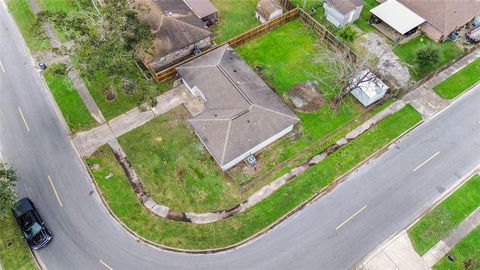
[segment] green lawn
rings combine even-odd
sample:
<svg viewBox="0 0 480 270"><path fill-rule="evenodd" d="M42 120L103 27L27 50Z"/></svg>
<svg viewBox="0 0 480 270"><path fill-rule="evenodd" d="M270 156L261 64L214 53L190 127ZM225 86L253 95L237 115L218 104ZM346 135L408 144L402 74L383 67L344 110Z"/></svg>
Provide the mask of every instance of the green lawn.
<svg viewBox="0 0 480 270"><path fill-rule="evenodd" d="M115 82L116 99L110 101L106 99L105 92L111 80L104 71L97 71L92 79L83 78L88 88L90 93L106 119L109 120L139 105L139 101L142 95L155 97L172 88L172 82L170 81L158 83L153 80L151 81L145 79L138 69L137 70L129 79L137 82L138 83L143 83L148 85L146 93L142 93L138 90L133 94L127 94L121 89L120 82ZM131 65L135 65L132 61Z"/></svg>
<svg viewBox="0 0 480 270"><path fill-rule="evenodd" d="M414 247L420 255L424 254L439 241L445 237L451 230L459 224L472 212L478 207L480 206L480 176L474 176L460 188L452 194L412 227L408 231L409 236L412 241Z"/></svg>
<svg viewBox="0 0 480 270"><path fill-rule="evenodd" d="M243 163L231 169L227 174L222 173L211 157L204 149L194 133L185 123L186 115L177 111L161 117L123 136L120 140L132 163L143 180L145 187L157 201L178 210L202 212L229 208L245 199L253 192L327 147L343 136L349 131L373 115L376 111L366 111L352 98L347 98L344 105L335 113L327 104L314 113L297 113L302 121L293 133L299 136L285 136L269 147L263 150L257 157L259 161L255 171L247 170ZM318 41L317 37L300 21L293 21L241 47L237 50L254 68L257 64L264 66L267 82L282 95L291 87L299 83L320 78L324 81L333 80L325 72L327 67L322 63L311 61L323 50L329 49ZM335 91L324 86L324 92L328 101ZM283 43L284 39L295 39L298 43ZM151 153L159 153L158 158L152 158ZM175 166L170 165L169 160L175 160ZM249 188L243 188L248 182Z"/></svg>
<svg viewBox="0 0 480 270"><path fill-rule="evenodd" d="M368 23L369 20L371 16L370 10L380 4L377 0L365 0L363 8L359 18L355 23L362 31L367 32L375 31L375 28Z"/></svg>
<svg viewBox="0 0 480 270"><path fill-rule="evenodd" d="M205 212L230 208L238 202L240 196L238 186L229 182L221 170L196 136L186 121L190 116L187 110L181 106L175 110L160 116L140 127L120 137L119 141L140 177L144 186L152 197L158 202L177 210L184 211Z"/></svg>
<svg viewBox="0 0 480 270"><path fill-rule="evenodd" d="M317 36L299 20L295 20L284 25L257 39L235 49L252 67L263 66L263 78L279 96L286 100L286 94L289 89L297 84L309 81L315 82L325 97L326 101L324 106L314 113L296 113L301 119L301 123L296 131L301 135L294 139L284 139L280 141L272 148L259 157L264 162L264 166L269 168L296 155L347 123L364 112L364 108L351 97L346 98L345 103L334 113L328 104L337 90L329 87L336 78L328 73L328 66L317 60L320 53L331 51L328 46L320 42ZM285 42L285 40L293 40L296 42Z"/></svg>
<svg viewBox="0 0 480 270"><path fill-rule="evenodd" d="M31 254L24 240L21 238L22 236L21 232L13 217L14 216L9 215L3 219L0 219L0 260L1 268L5 270L18 270L37 269L35 263ZM14 243L11 247L7 247L7 243L11 241Z"/></svg>
<svg viewBox="0 0 480 270"><path fill-rule="evenodd" d="M445 64L449 61L453 59L462 53L462 51L455 43L451 41L447 41L439 43L435 42L429 38L422 35L404 44L397 45L394 49L395 54L405 63L409 66L410 72L412 77L416 80L418 80L429 74L431 72ZM429 69L421 69L415 65L415 59L416 51L421 47L426 45L435 47L439 49L440 55L440 59L439 63L435 66Z"/></svg>
<svg viewBox="0 0 480 270"><path fill-rule="evenodd" d="M386 119L350 143L284 186L260 203L248 210L231 218L210 224L200 225L170 221L156 217L142 207L112 153L107 147L100 148L92 157L87 159L88 164L99 164L100 168L92 172L104 196L115 214L131 229L146 238L155 242L174 247L192 249L218 248L236 243L258 232L274 222L289 211L300 204L341 175L421 120L421 116L409 105ZM111 172L115 175L107 181L103 178Z"/></svg>
<svg viewBox="0 0 480 270"><path fill-rule="evenodd" d="M38 3L41 9L46 11L46 10L54 12L62 11L66 13L74 12L79 10L79 2L75 0L37 0ZM65 43L67 40L64 34L64 29L63 29L55 27L53 29L60 42Z"/></svg>
<svg viewBox="0 0 480 270"><path fill-rule="evenodd" d="M41 29L35 29L34 25L36 21L36 17L33 12L28 3L28 0L8 0L7 2L9 9L11 13L15 19L20 30L30 50L35 51L41 51L46 50L50 48L50 44L48 40Z"/></svg>
<svg viewBox="0 0 480 270"><path fill-rule="evenodd" d="M44 77L70 129L75 132L92 128L97 124L90 114L77 91L74 87L70 79L65 75L55 75L52 71L53 65L44 73Z"/></svg>
<svg viewBox="0 0 480 270"><path fill-rule="evenodd" d="M218 8L218 17L219 23L212 29L216 34L214 39L217 43L221 43L257 26L260 24L259 20L255 18L255 11L258 0L212 0L212 3Z"/></svg>
<svg viewBox="0 0 480 270"><path fill-rule="evenodd" d="M452 99L454 98L475 84L480 80L480 59L477 59L451 76L433 88L442 98L448 99Z"/></svg>
<svg viewBox="0 0 480 270"><path fill-rule="evenodd" d="M456 261L454 262L450 261L446 256L435 265L433 267L434 270L476 270L480 269L480 226L475 229L468 235L449 252L456 256Z"/></svg>

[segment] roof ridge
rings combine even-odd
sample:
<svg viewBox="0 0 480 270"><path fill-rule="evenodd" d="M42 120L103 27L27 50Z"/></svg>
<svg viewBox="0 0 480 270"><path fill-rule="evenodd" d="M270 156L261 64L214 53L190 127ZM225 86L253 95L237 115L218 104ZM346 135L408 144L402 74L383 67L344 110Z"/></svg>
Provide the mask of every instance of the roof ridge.
<svg viewBox="0 0 480 270"><path fill-rule="evenodd" d="M224 163L224 161L227 148L229 136L230 136L230 133L232 121L231 119L228 124L227 133L226 133L224 145L222 153L221 164L222 166Z"/></svg>
<svg viewBox="0 0 480 270"><path fill-rule="evenodd" d="M277 114L282 115L282 116L296 120L299 120L299 118L295 116L293 116L277 111L267 108L264 107L257 104L252 104L252 106L255 106L261 109Z"/></svg>
<svg viewBox="0 0 480 270"><path fill-rule="evenodd" d="M174 20L182 24L184 24L191 27L199 29L210 34L214 34L212 32L200 27L196 25L191 24L180 20L173 17L168 16L164 14L164 13L160 8L155 2L154 0L149 0L154 7L160 14L163 17L167 17L169 19ZM161 24L160 26L159 29L161 28ZM162 17L162 22L163 22L163 19ZM164 24L162 23L162 25Z"/></svg>

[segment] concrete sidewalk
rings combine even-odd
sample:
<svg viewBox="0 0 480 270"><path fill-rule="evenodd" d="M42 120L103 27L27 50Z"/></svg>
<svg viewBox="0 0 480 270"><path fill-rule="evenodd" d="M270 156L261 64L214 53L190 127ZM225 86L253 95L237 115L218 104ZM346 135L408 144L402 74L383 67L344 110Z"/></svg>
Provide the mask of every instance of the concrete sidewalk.
<svg viewBox="0 0 480 270"><path fill-rule="evenodd" d="M360 265L355 267L354 269L361 270L426 270L431 269L417 253L413 247L406 231L403 231L399 236L379 250L367 260Z"/></svg>
<svg viewBox="0 0 480 270"><path fill-rule="evenodd" d="M171 110L172 109L193 99L183 84L182 84L157 97L157 106L151 107L146 104L143 105L144 109L137 107L99 126L88 131L80 132L74 135L73 140L78 150L82 156L89 156L95 152L99 147L132 130L146 123L156 117Z"/></svg>
<svg viewBox="0 0 480 270"><path fill-rule="evenodd" d="M434 77L406 95L403 100L415 107L415 109L421 113L424 119L428 119L449 105L450 102L441 98L433 89L437 85L463 68L480 57L480 50L476 50L463 58L448 68L439 73Z"/></svg>
<svg viewBox="0 0 480 270"><path fill-rule="evenodd" d="M426 262L427 265L432 266L434 265L450 252L451 249L457 244L473 230L480 225L480 207L479 207L473 212L443 239L423 255L422 259Z"/></svg>

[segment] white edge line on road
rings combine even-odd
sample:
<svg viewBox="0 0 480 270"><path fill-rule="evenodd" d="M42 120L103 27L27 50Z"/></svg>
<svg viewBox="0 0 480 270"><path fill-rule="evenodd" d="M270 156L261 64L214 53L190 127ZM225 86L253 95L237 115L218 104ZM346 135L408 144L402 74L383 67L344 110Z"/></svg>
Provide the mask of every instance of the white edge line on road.
<svg viewBox="0 0 480 270"><path fill-rule="evenodd" d="M111 267L106 263L102 260L99 260L101 264L105 266L107 269L112 270L114 269Z"/></svg>
<svg viewBox="0 0 480 270"><path fill-rule="evenodd" d="M3 65L0 60L0 66L3 72L5 73L5 70Z"/></svg>
<svg viewBox="0 0 480 270"><path fill-rule="evenodd" d="M20 107L18 107L18 110L24 123L26 128L29 133L30 131L30 130L26 120Z"/></svg>
<svg viewBox="0 0 480 270"><path fill-rule="evenodd" d="M417 171L420 168L426 164L434 158L439 154L440 154L440 151L436 153L432 156L426 160L414 169L413 172Z"/></svg>
<svg viewBox="0 0 480 270"><path fill-rule="evenodd" d="M368 205L364 205L363 207L356 212L346 220L336 227L336 231L337 230L340 228L352 219L361 212L368 207L366 206Z"/></svg>
<svg viewBox="0 0 480 270"><path fill-rule="evenodd" d="M63 206L60 199L55 187L51 178L49 174L48 177L48 178L54 192L60 206L60 207L64 207Z"/></svg>

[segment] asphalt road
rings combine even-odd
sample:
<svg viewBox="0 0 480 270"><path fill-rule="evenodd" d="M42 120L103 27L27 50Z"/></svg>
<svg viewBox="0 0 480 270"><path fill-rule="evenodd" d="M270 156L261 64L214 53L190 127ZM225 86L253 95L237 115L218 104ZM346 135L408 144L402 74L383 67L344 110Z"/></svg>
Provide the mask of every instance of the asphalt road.
<svg viewBox="0 0 480 270"><path fill-rule="evenodd" d="M383 155L363 166L330 193L280 225L271 232L250 244L233 251L210 255L190 255L161 251L138 242L110 217L93 188L85 168L70 141L53 103L33 64L17 29L0 0L0 129L0 151L7 162L17 169L21 178L18 189L21 196L29 196L35 202L55 237L51 244L37 253L43 263L50 269L107 269L103 263L114 269L344 269L349 268L397 230L409 224L419 212L480 162L480 92L478 88L432 120L420 126L408 136L392 146Z"/></svg>

